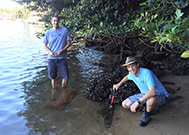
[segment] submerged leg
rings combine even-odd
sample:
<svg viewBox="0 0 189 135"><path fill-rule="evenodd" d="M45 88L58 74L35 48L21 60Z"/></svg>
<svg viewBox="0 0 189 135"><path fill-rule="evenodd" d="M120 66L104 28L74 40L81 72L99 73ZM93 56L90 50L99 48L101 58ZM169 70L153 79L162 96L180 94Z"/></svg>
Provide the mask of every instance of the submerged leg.
<svg viewBox="0 0 189 135"><path fill-rule="evenodd" d="M51 80L52 88L57 88L57 79L53 79Z"/></svg>
<svg viewBox="0 0 189 135"><path fill-rule="evenodd" d="M62 88L65 88L68 82L68 79L63 79L62 82Z"/></svg>

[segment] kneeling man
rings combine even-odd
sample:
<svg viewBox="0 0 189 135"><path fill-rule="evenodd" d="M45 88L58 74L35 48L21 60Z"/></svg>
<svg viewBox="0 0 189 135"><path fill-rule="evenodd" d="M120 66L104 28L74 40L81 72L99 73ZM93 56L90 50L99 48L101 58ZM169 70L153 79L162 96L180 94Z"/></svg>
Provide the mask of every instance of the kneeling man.
<svg viewBox="0 0 189 135"><path fill-rule="evenodd" d="M140 67L138 62L137 62L136 58L128 56L125 63L122 67L127 67L127 69L129 72L129 74L124 77L118 84L113 85L113 90L117 90L120 86L120 85L126 81L131 80L137 85L141 93L140 94L136 94L132 96L131 96L123 101L122 104L123 107L129 109L133 112L136 112L136 108L141 104L146 104L145 110L139 123L140 126L145 126L149 123L151 119L150 117L150 113L153 109L157 108L161 105L165 104L166 103L166 99L169 95L166 90L162 84L158 79L153 72L148 69Z"/></svg>

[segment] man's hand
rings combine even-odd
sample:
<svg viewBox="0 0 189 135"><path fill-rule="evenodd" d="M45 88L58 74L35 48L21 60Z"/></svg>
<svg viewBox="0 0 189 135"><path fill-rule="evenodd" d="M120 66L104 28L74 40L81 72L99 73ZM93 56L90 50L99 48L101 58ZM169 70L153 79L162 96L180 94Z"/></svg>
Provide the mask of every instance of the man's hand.
<svg viewBox="0 0 189 135"><path fill-rule="evenodd" d="M136 108L140 105L139 104L137 101L133 104L132 104L130 108L131 112L136 112Z"/></svg>
<svg viewBox="0 0 189 135"><path fill-rule="evenodd" d="M54 54L56 54L56 56L61 56L61 51L58 51Z"/></svg>
<svg viewBox="0 0 189 135"><path fill-rule="evenodd" d="M51 57L55 57L56 56L55 53L51 52L50 55Z"/></svg>
<svg viewBox="0 0 189 135"><path fill-rule="evenodd" d="M114 92L116 90L118 90L119 86L119 84L115 84L114 86L113 84L113 88Z"/></svg>

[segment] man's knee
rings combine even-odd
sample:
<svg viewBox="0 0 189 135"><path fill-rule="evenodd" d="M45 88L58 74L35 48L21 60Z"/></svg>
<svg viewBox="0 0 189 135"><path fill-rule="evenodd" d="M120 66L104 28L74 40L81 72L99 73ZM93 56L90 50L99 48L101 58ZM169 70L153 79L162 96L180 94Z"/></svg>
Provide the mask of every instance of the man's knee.
<svg viewBox="0 0 189 135"><path fill-rule="evenodd" d="M152 97L147 100L147 105L151 106L157 104L157 97L155 96L156 97Z"/></svg>
<svg viewBox="0 0 189 135"><path fill-rule="evenodd" d="M131 107L127 106L123 101L122 103L122 107L126 109L129 109Z"/></svg>
<svg viewBox="0 0 189 135"><path fill-rule="evenodd" d="M122 107L126 109L129 109L132 103L129 99L127 99L122 102Z"/></svg>

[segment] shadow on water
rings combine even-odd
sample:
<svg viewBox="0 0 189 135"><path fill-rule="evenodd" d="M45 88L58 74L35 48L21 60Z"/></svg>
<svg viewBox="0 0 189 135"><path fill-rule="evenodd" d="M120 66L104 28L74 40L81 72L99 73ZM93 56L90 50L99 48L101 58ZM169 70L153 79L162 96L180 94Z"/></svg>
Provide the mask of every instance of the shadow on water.
<svg viewBox="0 0 189 135"><path fill-rule="evenodd" d="M23 88L25 95L21 97L25 99L24 105L26 109L19 112L17 116L24 117L27 121L26 126L30 129L29 133L32 134L74 134L74 133L79 135L88 133L89 134L99 134L98 128L100 130L103 126L103 119L101 123L99 120L99 115L97 114L97 110L100 109L98 103L89 100L84 97L84 91L86 83L92 78L99 74L103 73L105 69L96 64L102 62L103 58L107 61L107 59L103 53L89 48L85 48L84 46L78 46L73 50L71 50L67 53L69 54L68 59L68 64L69 68L70 78L68 85L68 89L76 90L77 94L75 98L66 107L63 111L61 111L49 108L46 107L51 97L51 90L52 92L50 81L48 77L47 70L47 66L35 67L35 69L39 68L44 69L36 73L37 74L32 81L26 81L22 83ZM61 79L60 74L58 78L59 89L60 89ZM91 131L91 129L95 129L95 131Z"/></svg>

